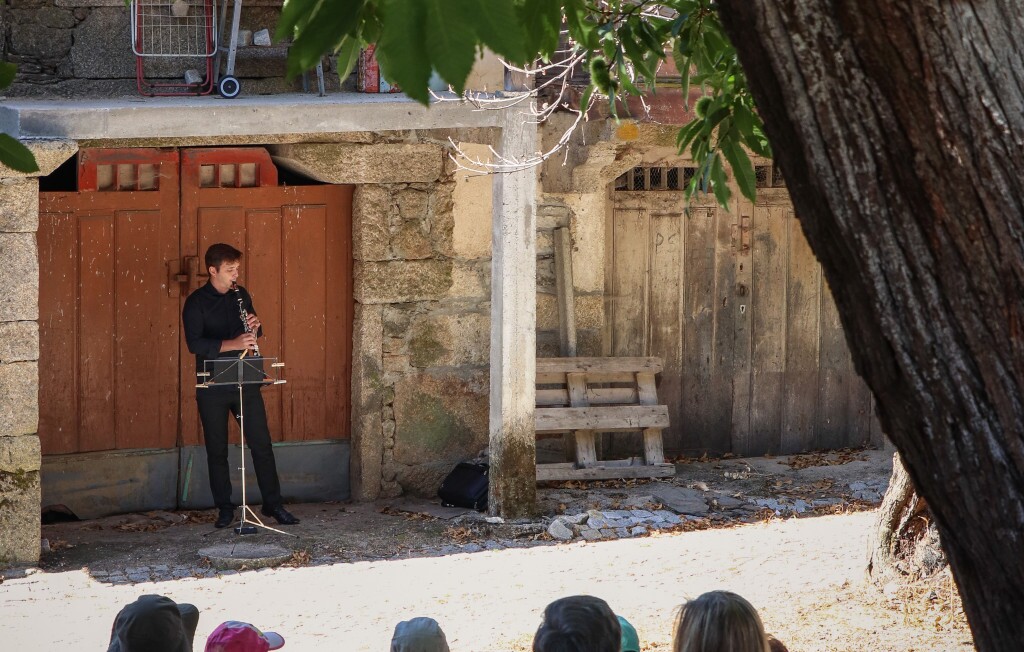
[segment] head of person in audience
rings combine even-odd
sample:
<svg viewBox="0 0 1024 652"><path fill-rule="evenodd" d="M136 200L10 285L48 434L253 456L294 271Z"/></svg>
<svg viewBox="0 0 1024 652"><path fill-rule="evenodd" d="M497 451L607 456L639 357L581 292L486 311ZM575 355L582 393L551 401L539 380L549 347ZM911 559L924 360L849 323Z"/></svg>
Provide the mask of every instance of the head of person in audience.
<svg viewBox="0 0 1024 652"><path fill-rule="evenodd" d="M621 616L617 616L621 630L621 635L620 652L640 652L640 644L638 635L636 630L626 619Z"/></svg>
<svg viewBox="0 0 1024 652"><path fill-rule="evenodd" d="M769 646L762 622L754 607L746 600L737 594L725 591L711 591L687 602L680 607L674 626L673 652L769 652Z"/></svg>
<svg viewBox="0 0 1024 652"><path fill-rule="evenodd" d="M226 621L217 626L207 639L205 652L267 652L271 650L276 650L284 646L285 642L282 636L274 632L263 632L250 623L235 621Z"/></svg>
<svg viewBox="0 0 1024 652"><path fill-rule="evenodd" d="M545 609L542 622L535 635L533 642L533 652L619 652L621 644L621 626L619 620L605 601L597 597L585 595L578 595L559 599L549 604Z"/></svg>
<svg viewBox="0 0 1024 652"><path fill-rule="evenodd" d="M390 648L391 652L450 652L445 635L436 620L426 617L417 617L410 620L400 622L396 625Z"/></svg>
<svg viewBox="0 0 1024 652"><path fill-rule="evenodd" d="M190 604L178 604L166 596L149 594L141 596L134 602L127 605L116 615L107 652L192 652L194 636L198 622L199 614L198 609Z"/></svg>

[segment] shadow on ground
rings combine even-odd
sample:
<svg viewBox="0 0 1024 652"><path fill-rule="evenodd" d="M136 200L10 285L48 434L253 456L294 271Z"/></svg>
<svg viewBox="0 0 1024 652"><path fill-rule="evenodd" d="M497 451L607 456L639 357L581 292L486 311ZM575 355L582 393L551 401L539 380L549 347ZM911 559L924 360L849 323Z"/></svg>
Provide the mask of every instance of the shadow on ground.
<svg viewBox="0 0 1024 652"><path fill-rule="evenodd" d="M639 480L545 483L538 488L538 517L508 522L467 510L443 508L436 499L404 498L374 503L319 503L288 506L303 523L282 529L295 537L260 529L256 535L237 535L230 529L213 529L214 511L149 512L43 526L44 550L40 564L42 573L85 568L96 581L123 584L225 574L198 553L201 549L236 542L272 544L292 553L284 564L315 565L396 558L425 557L488 550L558 544L564 541L593 541L640 536L657 536L658 532L729 527L775 518L801 518L874 508L881 501L891 469L891 454L873 449L779 457L677 461L675 477L658 480Z"/></svg>

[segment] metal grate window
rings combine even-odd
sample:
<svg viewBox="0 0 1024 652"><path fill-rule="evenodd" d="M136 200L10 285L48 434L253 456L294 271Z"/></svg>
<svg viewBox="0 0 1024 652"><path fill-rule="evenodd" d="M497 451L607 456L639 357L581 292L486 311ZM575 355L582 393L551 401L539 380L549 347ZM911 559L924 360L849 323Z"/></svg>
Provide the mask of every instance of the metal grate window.
<svg viewBox="0 0 1024 652"><path fill-rule="evenodd" d="M105 192L118 191L154 191L159 190L159 177L156 164L98 164L96 168L96 190Z"/></svg>
<svg viewBox="0 0 1024 652"><path fill-rule="evenodd" d="M666 187L670 190L677 190L681 189L679 181L680 177L678 168L668 168L666 176Z"/></svg>
<svg viewBox="0 0 1024 652"><path fill-rule="evenodd" d="M769 165L761 165L755 166L756 187L761 188L772 188L785 187L785 181L778 165L773 163Z"/></svg>
<svg viewBox="0 0 1024 652"><path fill-rule="evenodd" d="M618 191L677 191L685 189L686 185L692 180L696 172L696 167L636 167L621 175L615 180L614 189Z"/></svg>
<svg viewBox="0 0 1024 652"><path fill-rule="evenodd" d="M755 173L755 184L757 188L761 188L770 187L772 172L772 166L766 165L758 165L754 167Z"/></svg>

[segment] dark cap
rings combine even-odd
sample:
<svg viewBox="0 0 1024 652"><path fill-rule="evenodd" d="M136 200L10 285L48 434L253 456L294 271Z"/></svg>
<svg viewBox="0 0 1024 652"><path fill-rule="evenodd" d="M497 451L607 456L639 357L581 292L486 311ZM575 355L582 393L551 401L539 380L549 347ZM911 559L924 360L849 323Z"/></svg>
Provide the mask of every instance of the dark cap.
<svg viewBox="0 0 1024 652"><path fill-rule="evenodd" d="M142 595L134 602L124 607L116 616L107 652L192 652L192 641L198 621L198 610L191 604L178 604L169 598L159 595Z"/></svg>

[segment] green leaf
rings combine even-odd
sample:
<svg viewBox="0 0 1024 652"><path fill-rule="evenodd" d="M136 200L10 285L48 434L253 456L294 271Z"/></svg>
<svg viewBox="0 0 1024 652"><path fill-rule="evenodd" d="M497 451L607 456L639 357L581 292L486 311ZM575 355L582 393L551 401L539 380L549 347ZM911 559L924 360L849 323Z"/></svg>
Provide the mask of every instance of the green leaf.
<svg viewBox="0 0 1024 652"><path fill-rule="evenodd" d="M19 172L28 173L38 172L39 168L31 151L26 148L23 144L8 134L0 133L0 163L10 168Z"/></svg>
<svg viewBox="0 0 1024 652"><path fill-rule="evenodd" d="M683 153L697 135L701 132L703 125L703 121L695 119L680 129L677 135L677 145L679 153Z"/></svg>
<svg viewBox="0 0 1024 652"><path fill-rule="evenodd" d="M753 115L747 107L741 103L737 103L734 107L734 122L741 135L745 137L752 134L754 121Z"/></svg>
<svg viewBox="0 0 1024 652"><path fill-rule="evenodd" d="M722 208L728 210L728 203L731 197L731 192L729 189L727 180L721 160L721 158L717 153L712 155L713 157L709 172L711 186L717 201Z"/></svg>
<svg viewBox="0 0 1024 652"><path fill-rule="evenodd" d="M579 104L581 111L585 112L589 109L589 104L595 88L594 84L589 84L584 91Z"/></svg>
<svg viewBox="0 0 1024 652"><path fill-rule="evenodd" d="M382 25L381 36L376 49L376 55L383 74L388 80L397 84L411 98L425 105L429 104L428 82L432 71L432 64L426 46L426 20L424 3L420 0L381 0Z"/></svg>
<svg viewBox="0 0 1024 652"><path fill-rule="evenodd" d="M641 95L641 91L633 84L630 78L623 59L619 56L618 61L616 78L622 86L623 90L629 94L634 95Z"/></svg>
<svg viewBox="0 0 1024 652"><path fill-rule="evenodd" d="M331 2L323 1L315 4L315 9L306 16L295 16L296 20L304 21L296 24L297 34L288 54L288 75L291 77L315 67L324 54L335 51L343 42L345 36L358 38L362 11L366 0L358 0L341 2L335 0ZM279 39L288 37L283 11L277 34ZM295 1L304 6L311 4L312 0L289 0L289 6Z"/></svg>
<svg viewBox="0 0 1024 652"><path fill-rule="evenodd" d="M726 106L717 106L717 100L720 99L715 97L711 105L708 109L709 113L705 121L705 130L710 134L711 131L730 114L730 109Z"/></svg>
<svg viewBox="0 0 1024 652"><path fill-rule="evenodd" d="M736 140L730 139L721 145L721 149L732 170L735 179L743 196L752 201L756 198L756 180L754 168L747 154Z"/></svg>
<svg viewBox="0 0 1024 652"><path fill-rule="evenodd" d="M477 3L472 0L421 0L425 6L426 20L426 48L434 69L453 87L456 93L461 94L475 60L477 38L471 22L475 18L474 13L478 10Z"/></svg>
<svg viewBox="0 0 1024 652"><path fill-rule="evenodd" d="M647 50L656 54L660 60L665 57L664 51L665 45L662 39L657 36L655 29L645 20L639 20L636 32Z"/></svg>
<svg viewBox="0 0 1024 652"><path fill-rule="evenodd" d="M523 47L524 39L513 4L507 0L476 0L473 12L469 17L476 28L476 33L480 41L494 52L513 63L521 65L528 63L530 58Z"/></svg>
<svg viewBox="0 0 1024 652"><path fill-rule="evenodd" d="M646 67L645 58L646 51L634 40L632 27L627 23L618 32L619 41L626 56L633 65L635 70L647 80L653 79L653 71Z"/></svg>
<svg viewBox="0 0 1024 652"><path fill-rule="evenodd" d="M361 44L357 39L351 38L346 38L342 43L338 51L337 62L337 67L340 81L344 82L352 72L357 62L361 48Z"/></svg>
<svg viewBox="0 0 1024 652"><path fill-rule="evenodd" d="M536 53L547 59L557 50L562 19L561 4L558 0L523 0L519 8L519 22L523 27L524 44L527 53Z"/></svg>
<svg viewBox="0 0 1024 652"><path fill-rule="evenodd" d="M0 89L7 88L13 81L16 74L16 64L5 62L0 62Z"/></svg>
<svg viewBox="0 0 1024 652"><path fill-rule="evenodd" d="M564 9L566 22L571 37L583 48L591 51L600 48L597 29L591 17L583 0L567 0Z"/></svg>

